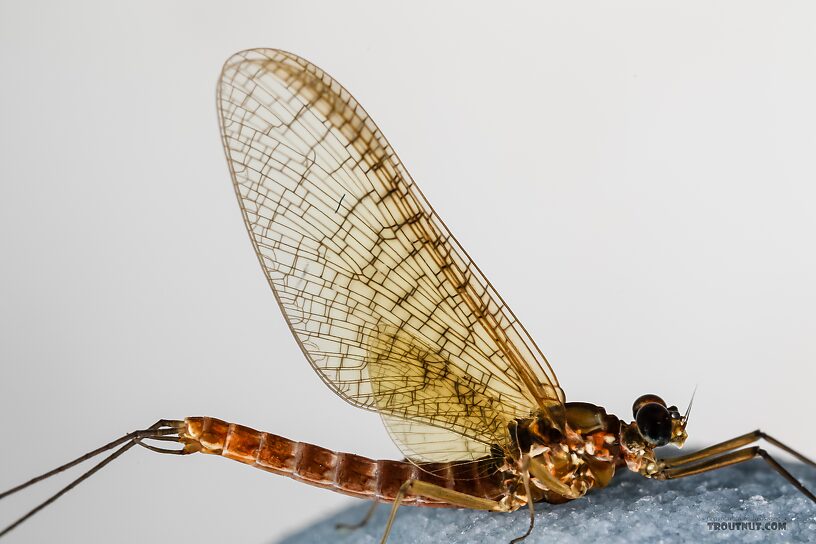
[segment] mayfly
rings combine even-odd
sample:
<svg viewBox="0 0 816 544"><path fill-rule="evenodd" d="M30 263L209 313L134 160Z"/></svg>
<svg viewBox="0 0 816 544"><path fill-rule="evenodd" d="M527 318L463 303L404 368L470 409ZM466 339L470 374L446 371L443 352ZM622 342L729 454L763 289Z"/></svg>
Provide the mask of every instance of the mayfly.
<svg viewBox="0 0 816 544"><path fill-rule="evenodd" d="M568 402L547 360L521 324L433 210L373 121L343 86L308 61L280 50L258 49L238 53L225 62L216 94L222 139L234 187L256 255L296 341L321 379L337 394L355 406L378 412L405 461L374 460L348 453L341 453L208 417L165 420L125 436L1 494L2 498L109 450L112 454L0 533L5 534L137 444L155 452L181 455L199 452L221 456L351 496L393 504L381 541L385 543L399 506L456 507L501 512L529 508L530 528L512 542L523 540L533 529L536 502L563 503L607 485L622 465L646 477L661 480L681 478L760 458L815 503L816 497L755 442L763 439L813 467L816 463L758 430L686 455L664 459L656 456L657 447L684 444L691 403L684 414L655 395L643 395L633 403L633 421L626 423L590 402Z"/></svg>

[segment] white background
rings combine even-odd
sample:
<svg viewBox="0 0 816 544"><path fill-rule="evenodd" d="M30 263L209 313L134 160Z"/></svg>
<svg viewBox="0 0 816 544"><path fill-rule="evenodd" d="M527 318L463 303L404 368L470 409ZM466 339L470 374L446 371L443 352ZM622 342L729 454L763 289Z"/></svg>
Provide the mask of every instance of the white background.
<svg viewBox="0 0 816 544"><path fill-rule="evenodd" d="M376 415L356 410L333 395L312 372L286 327L246 237L221 150L214 106L215 83L221 64L233 51L256 46L281 47L310 59L346 85L379 124L427 196L548 355L570 399L596 402L627 419L633 398L651 391L684 408L696 383L699 387L689 431L696 446L762 427L813 456L816 437L811 431L816 331L816 184L816 42L812 4L805 2L647 2L521 5L490 10L473 4L258 2L90 3L2 1L0 13L0 490L158 418L210 415L340 450L398 459ZM350 503L350 499L213 457L160 457L139 448L17 530L7 542L267 542ZM65 477L0 503L0 525L6 524L61 484Z"/></svg>

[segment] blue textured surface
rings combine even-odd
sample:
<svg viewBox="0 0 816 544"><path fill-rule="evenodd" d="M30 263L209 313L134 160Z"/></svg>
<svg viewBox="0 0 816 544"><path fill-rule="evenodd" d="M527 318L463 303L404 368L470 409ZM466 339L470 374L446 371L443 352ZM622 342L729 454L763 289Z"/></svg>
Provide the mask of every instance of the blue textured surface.
<svg viewBox="0 0 816 544"><path fill-rule="evenodd" d="M763 462L756 460L748 464L670 482L651 481L631 473L619 474L608 488L592 493L583 499L560 505L537 505L536 528L524 544L568 542L616 543L703 542L816 542L816 506ZM458 510L403 507L398 513L389 544L418 543L506 543L526 530L529 518L526 510L507 514ZM381 536L390 506L381 504L368 526L353 532L337 531L334 526L339 522L357 522L369 508L368 503L359 502L307 529L277 541L286 544L329 542L344 543L378 543ZM713 530L708 522L760 520L759 527L768 522L785 522L786 530ZM816 469L799 465L788 465L793 473L812 490L816 487Z"/></svg>

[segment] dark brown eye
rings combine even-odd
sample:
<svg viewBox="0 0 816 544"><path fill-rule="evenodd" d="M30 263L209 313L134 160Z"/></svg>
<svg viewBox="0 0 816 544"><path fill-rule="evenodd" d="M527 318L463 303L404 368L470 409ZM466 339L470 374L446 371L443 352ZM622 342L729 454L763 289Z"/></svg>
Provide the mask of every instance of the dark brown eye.
<svg viewBox="0 0 816 544"><path fill-rule="evenodd" d="M655 402L651 402L642 406L638 411L635 418L637 426L643 438L655 446L662 446L668 444L671 438L672 430L672 417L668 410L665 406Z"/></svg>
<svg viewBox="0 0 816 544"><path fill-rule="evenodd" d="M636 399L633 405L633 417L637 418L637 415L640 409L645 405L651 403L656 403L666 408L666 402L660 397L656 395L652 394L647 394L643 395Z"/></svg>

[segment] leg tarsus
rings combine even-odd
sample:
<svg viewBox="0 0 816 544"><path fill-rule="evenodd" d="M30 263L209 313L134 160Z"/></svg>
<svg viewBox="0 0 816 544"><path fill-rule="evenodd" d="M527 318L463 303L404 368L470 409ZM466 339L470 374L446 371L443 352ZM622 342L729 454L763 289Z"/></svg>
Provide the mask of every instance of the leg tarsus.
<svg viewBox="0 0 816 544"><path fill-rule="evenodd" d="M766 451L760 448L757 452L757 455L761 457L775 470L798 490L816 504L816 496L808 489L795 477L779 463Z"/></svg>
<svg viewBox="0 0 816 544"><path fill-rule="evenodd" d="M353 531L359 529L363 527L369 522L377 508L379 504L378 500L374 500L364 516L361 520L357 522L352 524L342 523L337 523L334 528L339 531Z"/></svg>
<svg viewBox="0 0 816 544"><path fill-rule="evenodd" d="M771 436L761 430L757 430L756 433L763 439L793 456L802 462L816 468L816 462L807 457Z"/></svg>
<svg viewBox="0 0 816 544"><path fill-rule="evenodd" d="M527 462L523 462L524 469L522 479L526 494L528 498L528 505L530 516L530 522L527 531L522 535L511 540L509 544L517 544L527 538L533 531L535 520L535 513L534 504L531 493L529 473L526 469Z"/></svg>
<svg viewBox="0 0 816 544"><path fill-rule="evenodd" d="M695 459L696 463L690 464L679 464L679 466L665 467L652 477L658 479L676 479L703 473L715 470L761 457L778 473L809 499L816 503L816 496L766 451L758 446L746 448L734 451L718 456L713 453L702 458Z"/></svg>

